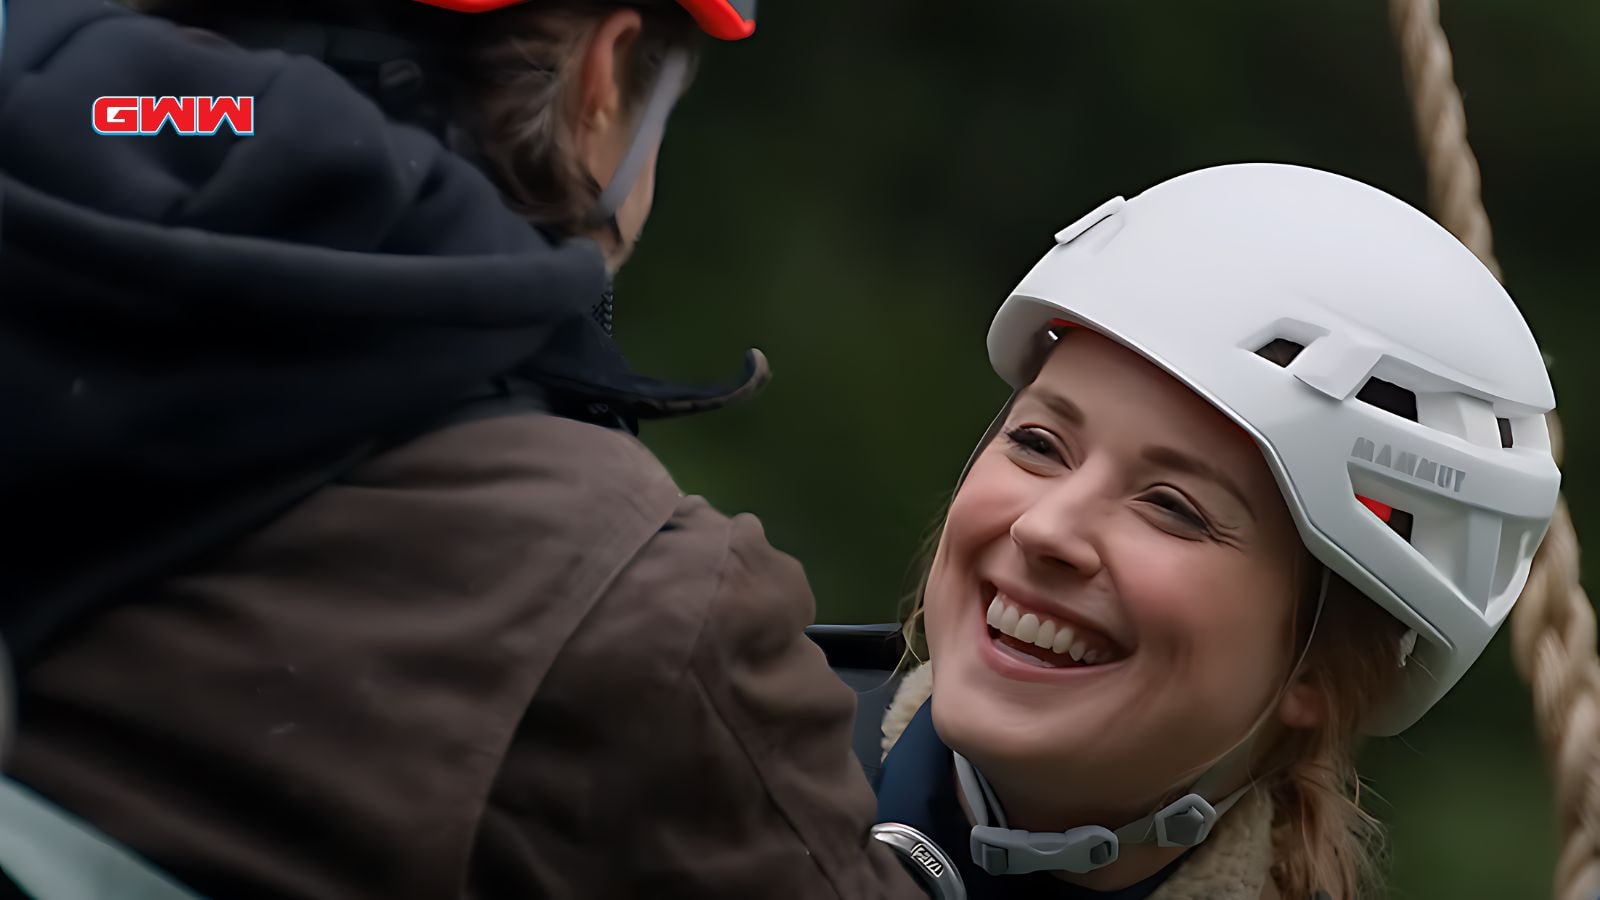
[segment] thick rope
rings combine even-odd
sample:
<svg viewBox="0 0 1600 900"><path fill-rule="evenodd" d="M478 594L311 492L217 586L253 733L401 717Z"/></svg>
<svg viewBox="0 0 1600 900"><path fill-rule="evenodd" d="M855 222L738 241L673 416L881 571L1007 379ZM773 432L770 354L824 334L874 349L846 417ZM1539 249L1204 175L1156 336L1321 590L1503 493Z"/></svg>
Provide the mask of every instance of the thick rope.
<svg viewBox="0 0 1600 900"><path fill-rule="evenodd" d="M1555 900L1593 900L1600 895L1600 661L1596 654L1596 612L1579 581L1579 544L1564 498L1535 558L1529 580L1511 616L1512 655L1519 672L1531 687L1537 724L1549 757L1563 842L1554 882ZM1467 140L1464 107L1453 74L1451 51L1440 24L1437 0L1390 0L1390 9L1413 106L1419 146L1427 167L1431 208L1440 222L1470 248L1499 279L1501 272L1493 253L1489 220L1482 201L1478 164ZM1560 420L1552 413L1548 418L1556 459L1562 460Z"/></svg>

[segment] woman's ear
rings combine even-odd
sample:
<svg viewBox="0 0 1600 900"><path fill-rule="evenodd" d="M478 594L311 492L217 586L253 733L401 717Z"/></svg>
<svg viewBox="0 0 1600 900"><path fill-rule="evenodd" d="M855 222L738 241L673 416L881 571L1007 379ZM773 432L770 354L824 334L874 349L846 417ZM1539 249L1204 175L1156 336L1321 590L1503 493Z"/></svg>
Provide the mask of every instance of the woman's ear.
<svg viewBox="0 0 1600 900"><path fill-rule="evenodd" d="M598 178L610 174L601 167L610 157L621 153L614 145L624 142L630 131L624 115L624 82L629 54L642 29L642 18L636 10L623 7L605 16L585 41L579 61L575 131L581 138L583 159Z"/></svg>
<svg viewBox="0 0 1600 900"><path fill-rule="evenodd" d="M1322 726L1327 720L1326 691L1309 675L1301 672L1285 690L1278 706L1278 718L1285 727L1293 729L1309 729Z"/></svg>

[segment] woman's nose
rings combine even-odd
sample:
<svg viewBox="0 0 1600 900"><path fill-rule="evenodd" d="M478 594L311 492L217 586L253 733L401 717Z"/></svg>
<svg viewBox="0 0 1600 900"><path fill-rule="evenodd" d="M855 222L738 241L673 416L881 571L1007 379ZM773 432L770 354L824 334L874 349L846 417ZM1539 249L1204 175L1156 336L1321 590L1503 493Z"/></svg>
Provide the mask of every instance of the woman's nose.
<svg viewBox="0 0 1600 900"><path fill-rule="evenodd" d="M1093 534L1096 518L1105 515L1103 505L1080 486L1062 485L1042 495L1015 519L1010 529L1012 539L1028 560L1056 566L1070 567L1083 577L1089 577L1101 570L1102 562Z"/></svg>

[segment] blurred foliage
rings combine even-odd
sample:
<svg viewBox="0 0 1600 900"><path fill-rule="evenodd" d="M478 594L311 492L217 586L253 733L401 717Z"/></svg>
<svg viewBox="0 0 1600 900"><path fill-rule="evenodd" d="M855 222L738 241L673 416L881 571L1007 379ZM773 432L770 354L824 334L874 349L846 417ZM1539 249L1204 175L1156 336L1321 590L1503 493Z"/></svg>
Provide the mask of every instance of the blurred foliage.
<svg viewBox="0 0 1600 900"><path fill-rule="evenodd" d="M971 449L1007 392L987 364L983 341L992 312L1059 229L1111 195L1132 195L1170 176L1210 164L1251 160L1294 161L1349 174L1425 207L1425 184L1382 0L1207 4L1032 1L983 6L880 0L872 4L765 3L756 40L710 49L695 86L676 115L661 162L653 225L619 285L618 336L638 366L659 375L708 380L733 375L742 349L759 345L774 360L775 382L755 404L709 416L647 426L646 437L689 491L705 494L722 509L760 514L774 543L806 563L823 621L889 620L910 586L915 554ZM1600 527L1600 484L1582 463L1595 455L1597 364L1588 343L1600 316L1586 294L1600 272L1600 197L1594 160L1600 159L1600 4L1455 0L1444 11L1507 281L1549 354L1567 434L1567 490L1580 529ZM1548 895L1556 852L1551 790L1532 731L1530 704L1501 636L1457 691L1417 729L1367 748L1363 765L1392 834L1394 898L1534 898Z"/></svg>

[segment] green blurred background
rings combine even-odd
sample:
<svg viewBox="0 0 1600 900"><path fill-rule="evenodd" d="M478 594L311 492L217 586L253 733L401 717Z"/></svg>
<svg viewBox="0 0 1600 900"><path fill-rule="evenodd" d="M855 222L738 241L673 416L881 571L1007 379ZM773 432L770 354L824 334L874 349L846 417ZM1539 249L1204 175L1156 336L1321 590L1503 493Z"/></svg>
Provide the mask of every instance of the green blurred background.
<svg viewBox="0 0 1600 900"><path fill-rule="evenodd" d="M658 180L657 211L634 262L619 279L618 336L639 367L663 376L710 379L734 375L742 349L757 345L772 357L776 380L757 403L706 417L647 426L645 436L689 491L704 494L724 510L759 513L774 543L806 563L824 622L890 620L910 585L912 558L971 449L1007 392L988 367L983 342L990 315L1059 229L1111 195L1132 195L1167 177L1208 164L1252 160L1296 161L1351 175L1422 206L1427 202L1398 61L1382 0L1121 3L1042 0L984 5L878 0L872 3L764 2L755 41L711 49L669 135ZM1590 343L1600 312L1588 297L1600 265L1592 248L1599 236L1600 4L1453 0L1444 11L1501 259L1510 285L1549 354L1568 439L1566 487L1581 533L1600 526L1600 487L1583 466L1596 447L1596 362ZM1532 730L1530 704L1503 635L1444 705L1404 737L1370 745L1363 764L1392 835L1394 898L1535 898L1549 895L1556 851L1551 789Z"/></svg>

